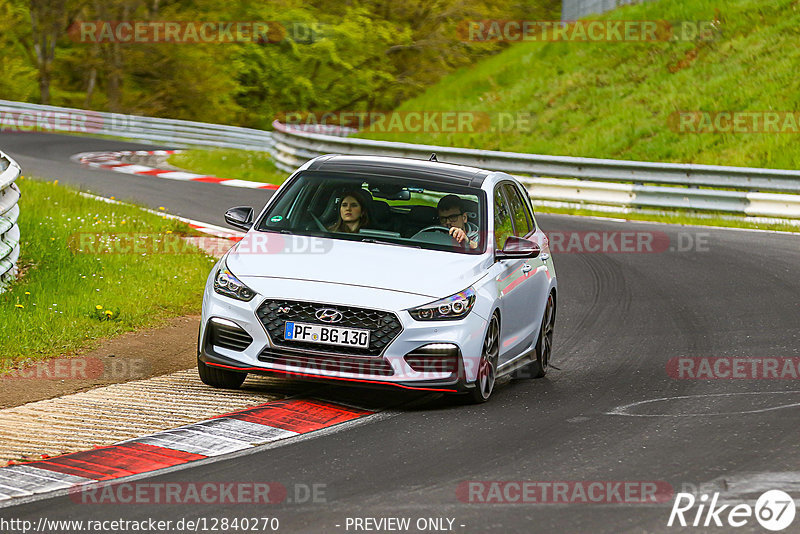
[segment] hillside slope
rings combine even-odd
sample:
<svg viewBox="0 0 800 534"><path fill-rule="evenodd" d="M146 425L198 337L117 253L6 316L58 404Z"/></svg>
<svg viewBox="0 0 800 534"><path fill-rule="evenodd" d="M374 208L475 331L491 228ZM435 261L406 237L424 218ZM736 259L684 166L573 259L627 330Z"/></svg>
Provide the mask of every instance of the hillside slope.
<svg viewBox="0 0 800 534"><path fill-rule="evenodd" d="M604 20L713 21L718 30L713 39L673 42L522 42L472 67L455 72L417 98L405 102L400 110L440 110L529 113L534 123L522 131L436 134L362 133L363 137L544 154L642 160L791 168L800 168L800 128L784 127L785 115L780 115L779 133L752 133L749 123L736 132L681 133L675 114L679 111L723 112L727 111L800 112L800 49L796 45L800 32L800 0L666 0L622 8L598 18Z"/></svg>

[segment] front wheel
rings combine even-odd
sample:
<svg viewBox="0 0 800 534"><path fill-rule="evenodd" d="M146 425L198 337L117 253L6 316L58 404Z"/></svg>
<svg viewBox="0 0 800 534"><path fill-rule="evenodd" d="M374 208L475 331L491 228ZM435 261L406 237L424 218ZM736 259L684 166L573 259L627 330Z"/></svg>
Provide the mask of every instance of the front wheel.
<svg viewBox="0 0 800 534"><path fill-rule="evenodd" d="M197 362L198 366L198 373L201 380L204 384L217 388L230 389L238 389L247 377L247 373L243 372L230 371L209 366L203 362L198 358Z"/></svg>
<svg viewBox="0 0 800 534"><path fill-rule="evenodd" d="M499 339L500 329L499 320L496 314L493 315L488 327L478 367L478 370L474 388L468 395L469 400L475 403L482 403L487 401L491 395L495 384L499 352Z"/></svg>

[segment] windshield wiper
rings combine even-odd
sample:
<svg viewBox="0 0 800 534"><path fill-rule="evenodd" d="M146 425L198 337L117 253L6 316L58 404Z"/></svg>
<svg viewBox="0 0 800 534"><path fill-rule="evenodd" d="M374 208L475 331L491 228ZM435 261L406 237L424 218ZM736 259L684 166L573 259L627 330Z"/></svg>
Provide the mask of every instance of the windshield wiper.
<svg viewBox="0 0 800 534"><path fill-rule="evenodd" d="M419 249L422 248L418 245L409 245L391 242L386 241L378 240L374 238L362 238L361 241L363 242L370 243L387 245L404 247L415 248Z"/></svg>

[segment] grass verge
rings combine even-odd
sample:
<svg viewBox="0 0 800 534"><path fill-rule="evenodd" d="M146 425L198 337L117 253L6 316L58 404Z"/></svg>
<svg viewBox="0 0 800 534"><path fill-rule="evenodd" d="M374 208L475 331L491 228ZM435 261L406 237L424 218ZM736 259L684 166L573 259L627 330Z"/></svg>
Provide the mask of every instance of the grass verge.
<svg viewBox="0 0 800 534"><path fill-rule="evenodd" d="M800 78L796 74L800 53L797 43L800 9L796 0L777 0L768 3L758 0L675 0L667 2L647 2L617 9L595 18L606 20L712 21L716 30L711 41L698 38L672 42L533 41L514 44L501 53L449 75L421 95L402 104L399 111L477 111L509 115L520 120L505 123L509 128L461 133L361 133L361 137L418 143L542 154L669 162L682 162L791 169L800 168L800 148L798 128L785 127L783 118L779 135L763 126L764 133L754 133L748 124L726 132L702 128L676 128L674 113L680 111L730 112L796 112L800 105Z"/></svg>
<svg viewBox="0 0 800 534"><path fill-rule="evenodd" d="M25 177L19 183L23 195L20 201L21 256L18 263L22 274L0 297L0 369L0 374L21 360L39 360L91 347L97 339L110 337L127 331L156 325L171 317L199 312L204 284L214 260L194 247L182 247L179 253L160 253L152 247L132 253L103 252L98 246L93 253L79 252L80 235L117 234L130 241L144 234L147 243L162 240L171 234L192 233L184 223L146 212L135 206L111 204L80 196L76 190Z"/></svg>
<svg viewBox="0 0 800 534"><path fill-rule="evenodd" d="M211 150L195 149L175 154L168 159L168 163L191 172L228 179L236 179L281 185L289 175L276 167L269 153L257 151L248 151L232 149L215 149Z"/></svg>

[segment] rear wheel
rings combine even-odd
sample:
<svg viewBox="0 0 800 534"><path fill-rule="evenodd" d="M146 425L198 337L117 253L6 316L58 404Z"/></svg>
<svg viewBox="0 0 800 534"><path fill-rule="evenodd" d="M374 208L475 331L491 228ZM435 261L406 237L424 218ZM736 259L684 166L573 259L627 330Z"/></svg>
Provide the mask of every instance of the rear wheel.
<svg viewBox="0 0 800 534"><path fill-rule="evenodd" d="M482 352L478 366L478 370L474 389L468 394L468 398L474 403L479 403L486 402L491 395L495 384L499 352L499 339L500 329L499 320L496 314L494 314L489 324L483 346Z"/></svg>
<svg viewBox="0 0 800 534"><path fill-rule="evenodd" d="M530 364L530 372L533 378L541 378L545 376L549 368L549 364L552 353L554 324L555 323L556 307L554 294L551 292L548 298L536 347L536 359Z"/></svg>

